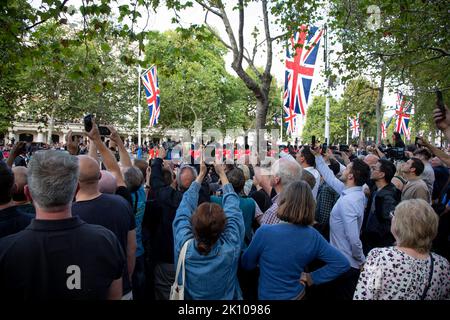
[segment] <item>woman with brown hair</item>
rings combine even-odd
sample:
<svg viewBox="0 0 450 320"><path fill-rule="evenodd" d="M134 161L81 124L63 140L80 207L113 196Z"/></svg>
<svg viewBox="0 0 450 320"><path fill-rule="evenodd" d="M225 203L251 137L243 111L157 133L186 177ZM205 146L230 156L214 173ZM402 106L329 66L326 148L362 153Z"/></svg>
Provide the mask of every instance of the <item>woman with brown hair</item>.
<svg viewBox="0 0 450 320"><path fill-rule="evenodd" d="M177 211L173 226L175 253L175 266L178 260L181 249L187 241L194 239L187 247L185 262L185 271L186 275L184 293L185 299L200 300L206 299L211 300L224 299L228 300L243 299L237 277L237 269L245 232L242 212L239 207L239 197L234 191L221 165L215 165L215 170L223 184L223 209L218 204L205 202L197 207L199 191L207 170L204 162L200 167L200 174L184 194L182 201Z"/></svg>
<svg viewBox="0 0 450 320"><path fill-rule="evenodd" d="M272 225L262 225L257 231L250 245L243 255L240 263L244 269L253 269L259 265L260 271L258 294L258 299L269 300L279 299L286 300L303 298L305 285L319 284L333 280L349 269L350 265L346 258L336 249L329 244L312 225L314 221L315 209L315 202L309 185L303 181L298 181L290 184L281 196L277 213L278 217L283 222ZM304 273L305 266L316 259L322 260L326 265L311 273Z"/></svg>

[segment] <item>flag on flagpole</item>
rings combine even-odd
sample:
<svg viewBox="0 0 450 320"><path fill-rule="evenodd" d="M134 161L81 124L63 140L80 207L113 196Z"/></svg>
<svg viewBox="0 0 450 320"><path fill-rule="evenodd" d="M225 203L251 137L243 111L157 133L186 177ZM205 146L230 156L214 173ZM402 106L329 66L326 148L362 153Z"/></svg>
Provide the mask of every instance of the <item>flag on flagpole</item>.
<svg viewBox="0 0 450 320"><path fill-rule="evenodd" d="M350 124L350 128L352 132L352 138L360 137L359 136L359 112L358 115L355 117L353 117L349 118Z"/></svg>
<svg viewBox="0 0 450 320"><path fill-rule="evenodd" d="M405 136L407 140L410 140L410 135L409 124L412 106L412 102L405 97L399 90L397 93L396 109L395 110L396 120L395 131Z"/></svg>
<svg viewBox="0 0 450 320"><path fill-rule="evenodd" d="M307 108L313 75L320 42L323 32L316 27L309 27L305 25L301 25L299 29L291 39L286 51L285 70L285 84L283 98L283 108L285 115L284 121L287 126L287 132L292 133L296 131L297 122L295 119L297 115L305 116Z"/></svg>
<svg viewBox="0 0 450 320"><path fill-rule="evenodd" d="M150 120L149 125L151 127L155 126L158 122L160 113L160 92L158 84L157 71L156 66L152 66L144 72L141 76L145 91L147 103L149 110L149 116Z"/></svg>

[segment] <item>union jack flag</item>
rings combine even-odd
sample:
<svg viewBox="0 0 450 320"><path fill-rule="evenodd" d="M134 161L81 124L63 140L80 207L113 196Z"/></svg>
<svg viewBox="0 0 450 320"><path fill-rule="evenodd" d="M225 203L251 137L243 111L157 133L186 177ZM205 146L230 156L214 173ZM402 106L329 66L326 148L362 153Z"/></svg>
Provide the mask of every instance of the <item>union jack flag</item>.
<svg viewBox="0 0 450 320"><path fill-rule="evenodd" d="M355 138L359 136L359 113L356 117L350 118L350 128L352 131L352 138Z"/></svg>
<svg viewBox="0 0 450 320"><path fill-rule="evenodd" d="M296 130L291 125L295 124L292 116L297 114L306 115L306 111L310 92L314 69L321 38L323 31L314 26L309 28L305 25L301 25L299 29L290 40L286 53L285 70L285 83L283 99L283 104L286 115L286 120L288 127L288 132L294 132L289 130L289 126L292 130Z"/></svg>
<svg viewBox="0 0 450 320"><path fill-rule="evenodd" d="M295 132L296 128L296 122L297 114L295 113L293 109L289 108L290 107L283 106L284 110L286 114L284 121L287 126L287 133L289 133L291 134Z"/></svg>
<svg viewBox="0 0 450 320"><path fill-rule="evenodd" d="M148 108L149 108L149 113L150 121L149 126L151 127L155 126L158 122L160 113L160 91L158 86L158 82L156 66L152 66L152 67L145 71L141 77L144 86Z"/></svg>
<svg viewBox="0 0 450 320"><path fill-rule="evenodd" d="M410 141L410 131L408 127L410 119L411 112L412 106L412 102L406 99L406 97L399 91L397 94L397 99L395 112L396 116L396 120L395 131L401 134L405 135L406 139Z"/></svg>

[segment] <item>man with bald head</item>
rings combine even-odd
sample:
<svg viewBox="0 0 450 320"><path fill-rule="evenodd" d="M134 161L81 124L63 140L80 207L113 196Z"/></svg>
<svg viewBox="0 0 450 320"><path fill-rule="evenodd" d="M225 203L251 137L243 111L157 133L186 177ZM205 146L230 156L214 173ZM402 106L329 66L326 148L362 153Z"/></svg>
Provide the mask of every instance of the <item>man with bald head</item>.
<svg viewBox="0 0 450 320"><path fill-rule="evenodd" d="M111 194L115 194L117 187L117 181L113 174L106 170L101 170L101 177L99 181L99 191L102 193Z"/></svg>
<svg viewBox="0 0 450 320"><path fill-rule="evenodd" d="M373 154L369 154L365 156L364 161L370 167L375 166L377 163L379 159L379 157Z"/></svg>
<svg viewBox="0 0 450 320"><path fill-rule="evenodd" d="M131 299L131 284L130 280L134 269L136 245L135 220L132 209L128 202L120 196L112 194L101 194L99 187L99 182L102 175L97 161L90 157L85 155L78 156L80 172L79 177L79 190L76 196L76 201L72 206L72 211L75 216L79 216L84 222L103 226L112 231L118 239L127 257L127 268L124 268L123 281L123 299Z"/></svg>

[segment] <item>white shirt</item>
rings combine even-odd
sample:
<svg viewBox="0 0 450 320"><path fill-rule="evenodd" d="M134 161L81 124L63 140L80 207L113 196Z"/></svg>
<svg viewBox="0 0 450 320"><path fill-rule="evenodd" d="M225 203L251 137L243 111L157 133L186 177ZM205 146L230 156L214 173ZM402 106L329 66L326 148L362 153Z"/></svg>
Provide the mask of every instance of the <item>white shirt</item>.
<svg viewBox="0 0 450 320"><path fill-rule="evenodd" d="M319 172L313 167L306 167L304 169L311 173L314 177L316 181L316 182L312 191L315 201L317 198L318 191L320 183L320 177L321 177Z"/></svg>

